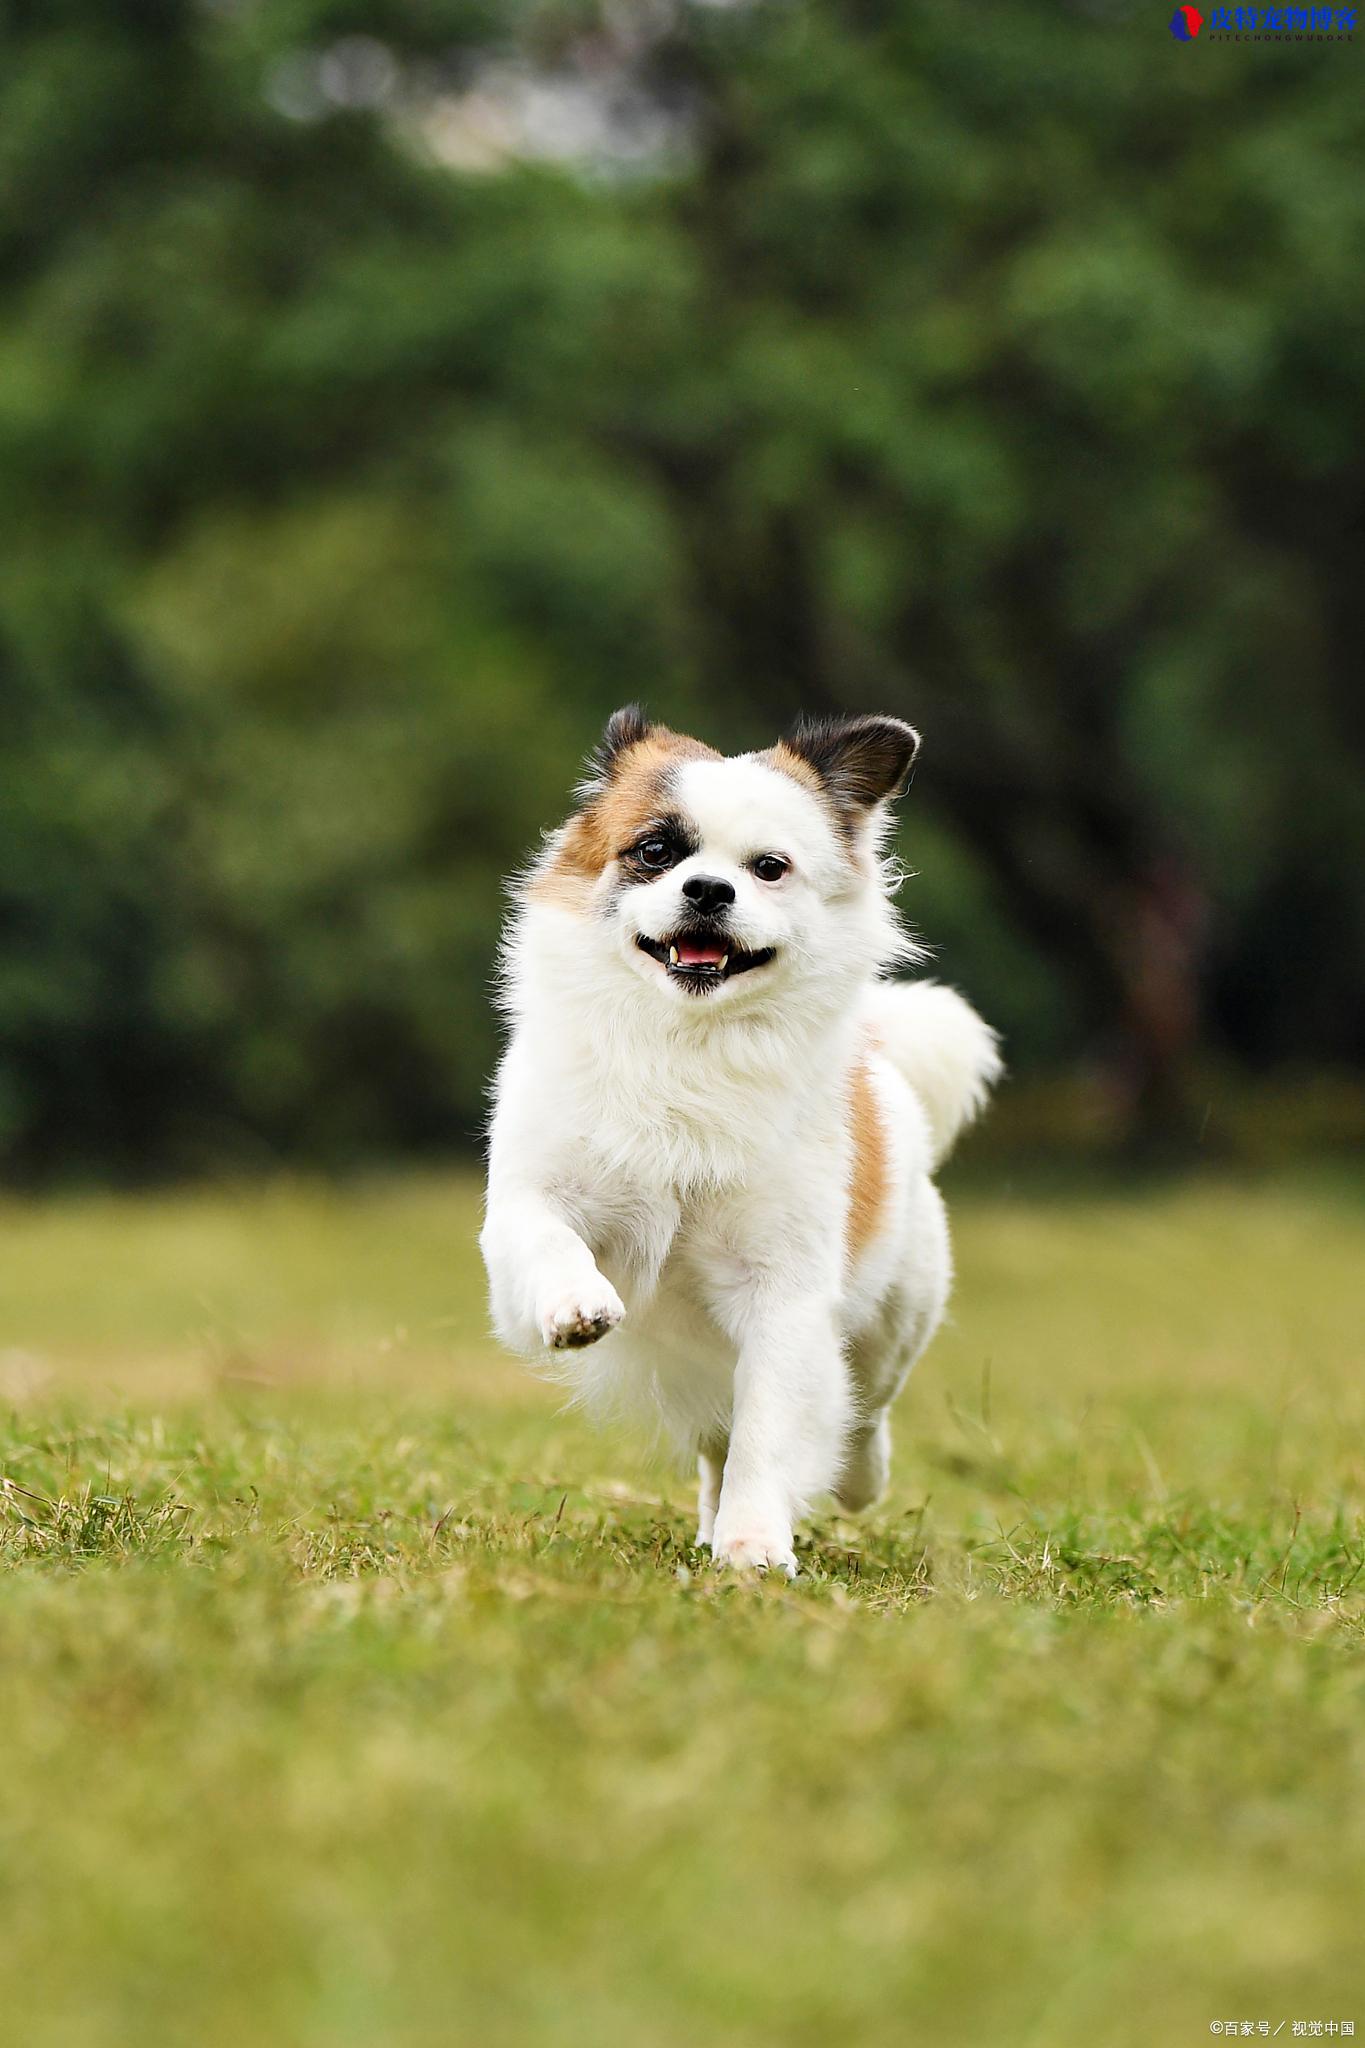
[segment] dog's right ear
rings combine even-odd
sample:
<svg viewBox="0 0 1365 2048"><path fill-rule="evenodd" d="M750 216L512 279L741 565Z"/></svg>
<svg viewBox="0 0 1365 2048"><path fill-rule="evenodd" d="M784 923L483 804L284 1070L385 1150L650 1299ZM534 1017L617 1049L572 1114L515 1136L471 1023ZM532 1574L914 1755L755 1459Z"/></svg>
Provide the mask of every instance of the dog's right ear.
<svg viewBox="0 0 1365 2048"><path fill-rule="evenodd" d="M600 740L590 756L587 765L590 779L603 784L610 779L617 759L626 749L647 738L653 729L652 723L638 705L632 704L617 709L609 719Z"/></svg>
<svg viewBox="0 0 1365 2048"><path fill-rule="evenodd" d="M798 757L819 779L848 833L859 829L874 808L904 792L920 743L918 732L903 720L888 715L801 720L781 744L789 753Z"/></svg>

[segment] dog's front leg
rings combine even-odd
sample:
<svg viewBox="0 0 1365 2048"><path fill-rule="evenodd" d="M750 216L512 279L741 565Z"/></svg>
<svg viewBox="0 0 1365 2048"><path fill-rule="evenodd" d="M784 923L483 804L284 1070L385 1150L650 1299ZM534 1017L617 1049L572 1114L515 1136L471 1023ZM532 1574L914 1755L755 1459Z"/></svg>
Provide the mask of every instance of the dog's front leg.
<svg viewBox="0 0 1365 2048"><path fill-rule="evenodd" d="M851 1412L851 1391L831 1301L816 1295L778 1296L766 1290L755 1298L744 1315L735 1382L732 1427L713 1535L715 1561L737 1567L777 1568L794 1577L793 1523L812 1498L831 1486L840 1468Z"/></svg>
<svg viewBox="0 0 1365 2048"><path fill-rule="evenodd" d="M543 1193L527 1184L493 1187L480 1242L489 1276L492 1317L499 1336L510 1348L528 1354L536 1350L580 1347L595 1342L620 1322L626 1311L613 1285L601 1273L590 1248Z"/></svg>

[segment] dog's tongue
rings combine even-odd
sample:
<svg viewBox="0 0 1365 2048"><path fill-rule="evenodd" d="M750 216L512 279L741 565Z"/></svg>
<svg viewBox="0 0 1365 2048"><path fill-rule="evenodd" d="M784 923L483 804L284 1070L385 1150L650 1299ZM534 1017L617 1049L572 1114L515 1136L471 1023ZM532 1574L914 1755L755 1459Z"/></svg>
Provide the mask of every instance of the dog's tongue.
<svg viewBox="0 0 1365 2048"><path fill-rule="evenodd" d="M725 949L715 942L681 939L676 942L679 964L687 966L717 965L725 956Z"/></svg>

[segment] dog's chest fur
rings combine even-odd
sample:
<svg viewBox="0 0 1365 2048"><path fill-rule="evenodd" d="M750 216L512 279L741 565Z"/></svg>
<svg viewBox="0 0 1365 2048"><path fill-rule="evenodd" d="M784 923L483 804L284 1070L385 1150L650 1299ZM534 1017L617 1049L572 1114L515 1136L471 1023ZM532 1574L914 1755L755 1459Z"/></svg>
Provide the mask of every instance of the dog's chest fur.
<svg viewBox="0 0 1365 2048"><path fill-rule="evenodd" d="M659 1020L642 996L631 990L611 1004L593 1001L570 1012L557 1003L551 1029L534 1009L526 1022L526 1071L547 1125L557 1131L558 1183L588 1224L596 1214L606 1227L655 1242L665 1220L704 1209L737 1187L763 1185L803 1152L841 1141L843 1127L836 1077L847 1071L858 1032L847 1020L718 1019L711 1030L696 1028L710 1019Z"/></svg>
<svg viewBox="0 0 1365 2048"><path fill-rule="evenodd" d="M582 1142L553 1184L553 1192L608 1272L619 1272L623 1289L640 1301L653 1292L668 1266L676 1283L708 1298L743 1283L758 1268L771 1270L780 1231L794 1229L799 1185L824 1168L838 1181L844 1140L838 1127L793 1131L789 1105L787 1118L745 1130L736 1127L687 1129L675 1121L644 1128L607 1116L603 1127ZM799 1257L799 1236L785 1256Z"/></svg>
<svg viewBox="0 0 1365 2048"><path fill-rule="evenodd" d="M694 1439L724 1425L730 1400L738 1323L751 1302L756 1274L810 1279L815 1266L827 1263L835 1286L840 1251L828 1228L846 1172L848 1138L837 1089L829 1085L846 1057L846 1031L798 1047L787 1035L749 1032L696 1048L609 1037L562 1037L536 1070L566 1120L551 1190L629 1307L622 1330L572 1361L576 1395L597 1410L657 1421L668 1435Z"/></svg>

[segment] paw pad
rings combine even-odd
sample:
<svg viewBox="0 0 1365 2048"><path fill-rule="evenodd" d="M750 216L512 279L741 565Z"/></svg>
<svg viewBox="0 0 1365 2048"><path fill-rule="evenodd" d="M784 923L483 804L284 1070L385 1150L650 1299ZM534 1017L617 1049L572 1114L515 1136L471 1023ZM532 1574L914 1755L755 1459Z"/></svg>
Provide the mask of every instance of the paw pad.
<svg viewBox="0 0 1365 2048"><path fill-rule="evenodd" d="M598 1341L621 1322L625 1312L623 1305L610 1287L598 1296L574 1295L566 1297L543 1315L541 1321L542 1336L548 1348L559 1350L585 1347Z"/></svg>

